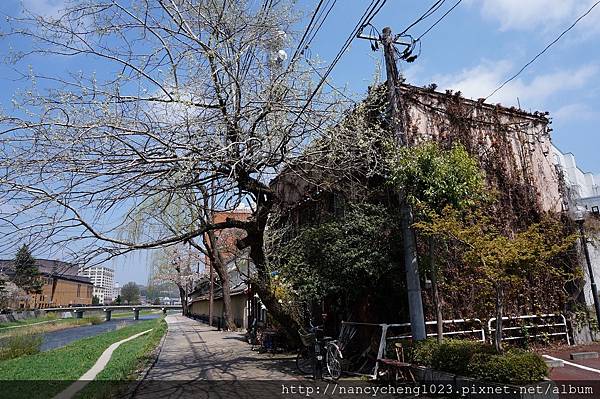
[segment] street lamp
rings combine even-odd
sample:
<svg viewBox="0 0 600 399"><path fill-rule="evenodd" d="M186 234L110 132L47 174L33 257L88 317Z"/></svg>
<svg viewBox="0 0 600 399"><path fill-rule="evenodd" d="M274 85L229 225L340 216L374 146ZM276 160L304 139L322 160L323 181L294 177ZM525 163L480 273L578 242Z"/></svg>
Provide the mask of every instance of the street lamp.
<svg viewBox="0 0 600 399"><path fill-rule="evenodd" d="M578 224L579 227L580 237L584 252L589 275L596 316L597 320L597 323L600 323L600 304L598 296L597 287L595 282L594 273L592 267L584 229L584 223L585 219L582 211L579 210L575 212L575 220Z"/></svg>

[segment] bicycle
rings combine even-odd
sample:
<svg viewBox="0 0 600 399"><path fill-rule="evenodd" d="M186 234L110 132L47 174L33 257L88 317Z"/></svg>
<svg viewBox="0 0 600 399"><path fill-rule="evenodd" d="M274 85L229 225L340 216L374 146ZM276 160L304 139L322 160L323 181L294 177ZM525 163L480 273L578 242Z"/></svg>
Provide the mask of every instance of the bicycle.
<svg viewBox="0 0 600 399"><path fill-rule="evenodd" d="M336 380L340 378L342 371L342 354L336 340L330 337L317 337L322 331L322 327L318 326L314 326L311 324L309 332L300 331L300 336L303 346L298 353L296 359L296 365L300 372L304 374L312 374L314 379L323 379L323 365L325 365L330 378Z"/></svg>

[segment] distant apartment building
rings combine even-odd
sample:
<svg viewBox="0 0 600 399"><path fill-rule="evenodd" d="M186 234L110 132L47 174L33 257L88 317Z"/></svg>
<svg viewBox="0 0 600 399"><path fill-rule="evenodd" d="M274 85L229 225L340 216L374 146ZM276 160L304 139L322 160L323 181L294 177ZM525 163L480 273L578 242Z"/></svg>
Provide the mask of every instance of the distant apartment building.
<svg viewBox="0 0 600 399"><path fill-rule="evenodd" d="M93 290L93 296L96 296L99 300L99 304L106 304L112 302L115 297L114 293L115 289L114 270L110 268L102 266L97 266L95 267L83 268L79 270L79 275L82 276L88 277L94 285Z"/></svg>
<svg viewBox="0 0 600 399"><path fill-rule="evenodd" d="M88 305L92 303L93 289L92 283L88 277L77 275L78 267L66 262L56 260L36 259L36 265L40 272L43 283L41 294L36 294L22 295L10 304L10 308L27 308L40 309L56 307L79 305ZM14 262L11 260L0 260L0 272L6 275L10 278L14 275Z"/></svg>
<svg viewBox="0 0 600 399"><path fill-rule="evenodd" d="M567 203L565 204L570 214L578 218L584 215L592 215L596 217L600 217L600 175L581 170L577 165L575 157L572 153L564 153L554 146L552 146L552 150L556 167L562 173L567 193ZM600 278L600 248L595 244L588 244L588 248L590 256L592 269L597 282ZM590 306L594 303L592 294L591 281L587 267L582 265L582 269L584 276L584 294L587 305ZM600 239L598 236L594 236L592 232L587 232L592 243L598 243Z"/></svg>
<svg viewBox="0 0 600 399"><path fill-rule="evenodd" d="M121 292L121 287L119 282L115 282L113 292L113 299L115 299L115 300L120 296Z"/></svg>
<svg viewBox="0 0 600 399"><path fill-rule="evenodd" d="M564 177L566 187L571 201L583 209L589 212L598 213L598 208L600 205L600 175L595 174L581 170L577 165L575 157L572 153L562 153L557 147L553 146L552 148L555 164L562 173Z"/></svg>

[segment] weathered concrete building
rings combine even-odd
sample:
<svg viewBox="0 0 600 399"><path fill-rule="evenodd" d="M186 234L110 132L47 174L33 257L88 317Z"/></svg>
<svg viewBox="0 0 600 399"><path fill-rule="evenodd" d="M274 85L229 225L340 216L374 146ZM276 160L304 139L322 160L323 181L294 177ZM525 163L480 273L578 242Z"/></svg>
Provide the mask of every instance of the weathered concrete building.
<svg viewBox="0 0 600 399"><path fill-rule="evenodd" d="M521 230L538 221L546 213L561 215L567 205L564 197L561 171L556 168L552 151L550 120L545 113L532 113L464 98L458 93L435 91L435 87L423 88L403 84L400 89L400 107L405 141L411 146L427 141L439 142L444 149L460 143L477 160L483 171L489 187L495 191L497 199L493 208L488 210L499 225L505 226L506 232ZM290 226L291 236L300 227L339 213L345 201L352 201L353 192L344 187L336 191L319 182L319 176L304 166L299 170L286 169L279 176L273 186L282 202L283 224ZM506 311L515 314L565 309L564 288L559 281L552 281L552 289L539 279L531 278L520 291L516 289L507 300L511 308ZM474 301L478 291L487 289L473 282L479 277L472 276L473 281L461 276L457 280L462 288L447 298L446 318L459 318L480 316L485 319L491 317L494 308L487 303L485 308ZM367 119L381 123L384 131L389 131L385 87L378 87L371 90L365 102L367 109ZM397 206L397 196L387 195L381 176L375 176L372 180L363 182L367 193L384 192L370 196L367 201L384 200L390 209ZM398 303L398 307L374 318L404 322L407 318L402 303L407 301L404 297L390 298L385 303ZM457 276L460 260L453 259L454 274L446 276L448 282ZM403 266L399 264L396 275L402 276ZM567 260L564 267L572 268L577 266ZM382 307L373 305L372 312ZM427 297L429 293L424 288L423 295ZM424 303L431 303L430 297Z"/></svg>

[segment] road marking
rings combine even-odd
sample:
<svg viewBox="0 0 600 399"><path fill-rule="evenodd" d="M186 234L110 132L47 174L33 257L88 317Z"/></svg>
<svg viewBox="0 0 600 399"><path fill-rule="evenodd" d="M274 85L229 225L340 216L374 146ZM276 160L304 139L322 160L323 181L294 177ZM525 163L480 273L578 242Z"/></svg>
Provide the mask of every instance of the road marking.
<svg viewBox="0 0 600 399"><path fill-rule="evenodd" d="M103 352L95 364L75 382L54 397L53 399L70 399L90 382L94 380L97 375L104 369L110 360L114 351L122 344L138 337L153 330L149 329L112 344Z"/></svg>
<svg viewBox="0 0 600 399"><path fill-rule="evenodd" d="M600 370L586 366L570 362L563 359L556 358L548 355L543 355L543 357L544 357L551 360L562 360L565 364L588 371L600 374Z"/></svg>

